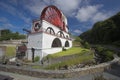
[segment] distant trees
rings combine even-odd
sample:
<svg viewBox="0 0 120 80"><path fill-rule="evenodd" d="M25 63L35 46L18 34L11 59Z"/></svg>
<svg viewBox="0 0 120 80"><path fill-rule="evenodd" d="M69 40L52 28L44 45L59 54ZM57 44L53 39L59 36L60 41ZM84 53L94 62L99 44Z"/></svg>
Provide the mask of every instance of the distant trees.
<svg viewBox="0 0 120 80"><path fill-rule="evenodd" d="M89 30L80 35L81 39L82 39L91 43L101 43L104 44L102 43L106 44L113 43L117 41L117 42L120 41L120 32L119 34L120 30L120 23L119 25L120 19L120 11L119 13L112 17L104 21L101 21L94 24L92 29Z"/></svg>
<svg viewBox="0 0 120 80"><path fill-rule="evenodd" d="M1 32L0 41L13 39L25 39L25 35L20 34L17 32L14 33L9 30L10 29L4 29L6 30L1 30Z"/></svg>

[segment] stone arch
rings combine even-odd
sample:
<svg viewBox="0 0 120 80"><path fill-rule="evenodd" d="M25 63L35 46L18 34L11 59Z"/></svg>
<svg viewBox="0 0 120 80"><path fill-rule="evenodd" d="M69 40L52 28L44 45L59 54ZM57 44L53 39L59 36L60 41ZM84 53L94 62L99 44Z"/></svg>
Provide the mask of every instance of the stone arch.
<svg viewBox="0 0 120 80"><path fill-rule="evenodd" d="M58 31L57 35L60 37L61 37L65 38L64 33L62 31Z"/></svg>
<svg viewBox="0 0 120 80"><path fill-rule="evenodd" d="M55 38L52 43L52 46L50 47L62 47L62 44L60 39L59 38Z"/></svg>
<svg viewBox="0 0 120 80"><path fill-rule="evenodd" d="M55 35L55 32L53 28L49 27L46 29L46 33L47 32L51 34Z"/></svg>
<svg viewBox="0 0 120 80"><path fill-rule="evenodd" d="M69 42L67 40L65 43L65 47L69 47Z"/></svg>

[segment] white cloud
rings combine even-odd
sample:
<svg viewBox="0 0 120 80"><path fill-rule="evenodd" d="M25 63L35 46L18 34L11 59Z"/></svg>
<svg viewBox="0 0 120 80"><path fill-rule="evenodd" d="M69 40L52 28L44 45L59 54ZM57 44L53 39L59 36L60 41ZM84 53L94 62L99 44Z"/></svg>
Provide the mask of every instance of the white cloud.
<svg viewBox="0 0 120 80"><path fill-rule="evenodd" d="M47 6L46 0L41 1L39 0L31 0L27 1L23 0L24 7L28 10L34 15L36 16L40 16L41 12L42 12L43 8ZM49 3L49 0L48 1Z"/></svg>
<svg viewBox="0 0 120 80"><path fill-rule="evenodd" d="M71 14L73 14L75 10L79 8L79 4L80 4L82 0L63 0L65 1L59 0L54 0L54 4L60 8L66 15L71 16Z"/></svg>
<svg viewBox="0 0 120 80"><path fill-rule="evenodd" d="M0 29L8 29L16 27L15 26L7 22L7 23L2 24L0 27Z"/></svg>
<svg viewBox="0 0 120 80"><path fill-rule="evenodd" d="M73 31L74 33L81 34L82 32L83 31L77 29Z"/></svg>
<svg viewBox="0 0 120 80"><path fill-rule="evenodd" d="M75 17L79 20L83 22L90 20L97 12L100 6L89 6L91 5L84 7L80 8L76 16Z"/></svg>
<svg viewBox="0 0 120 80"><path fill-rule="evenodd" d="M88 22L89 21L93 23L94 22L95 22L107 19L111 14L109 13L111 12L105 12L100 10L102 7L102 5L97 5L91 6L93 5L90 5L80 8L76 16L75 16L79 21L84 22Z"/></svg>
<svg viewBox="0 0 120 80"><path fill-rule="evenodd" d="M71 14L75 13L73 12L77 10L82 0L63 0L65 1L61 0L41 0L43 1L35 0L30 0L29 2L27 1L23 1L25 8L29 10L31 13L36 15L39 16L41 12L44 8L45 7L49 5L53 5L57 6L60 10L62 10L63 13L68 16L71 16Z"/></svg>
<svg viewBox="0 0 120 80"><path fill-rule="evenodd" d="M18 5L18 0L8 0L8 1L11 5L16 6Z"/></svg>
<svg viewBox="0 0 120 80"><path fill-rule="evenodd" d="M16 15L18 15L20 19L22 19L25 23L30 24L31 22L31 18L29 18L25 16L24 15L23 13L19 13Z"/></svg>
<svg viewBox="0 0 120 80"><path fill-rule="evenodd" d="M12 6L8 4L1 2L0 3L0 8L4 10L13 15L16 15L16 9Z"/></svg>
<svg viewBox="0 0 120 80"><path fill-rule="evenodd" d="M81 0L63 0L65 1L61 0L41 0L43 1L37 0L31 0L27 1L23 0L23 3L25 7L24 8L28 9L33 15L38 17L39 16L40 16L42 11L44 8L45 7L49 5L53 5L57 6L61 11L62 9L62 11L66 16L75 18L80 21L83 22L87 22L89 21L93 23L94 22L106 19L107 18L110 16L109 14L102 11L101 12L101 8L104 6L100 4L95 5L91 5L90 2L90 0L83 0L85 1Z"/></svg>
<svg viewBox="0 0 120 80"><path fill-rule="evenodd" d="M94 22L95 22L107 19L111 14L112 13L107 12L109 13L105 12L106 13L102 12L99 12L95 14L92 19L93 21Z"/></svg>

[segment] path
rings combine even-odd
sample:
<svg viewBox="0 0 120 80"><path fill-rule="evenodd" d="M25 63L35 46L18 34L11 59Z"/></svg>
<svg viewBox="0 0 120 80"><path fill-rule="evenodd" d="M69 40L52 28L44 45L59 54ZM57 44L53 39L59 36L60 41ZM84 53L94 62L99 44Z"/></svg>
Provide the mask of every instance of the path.
<svg viewBox="0 0 120 80"><path fill-rule="evenodd" d="M120 80L120 77L116 76L106 72L102 73L97 73L83 76L72 78L59 79L53 78L55 79L47 78L40 78L32 77L24 75L21 75L13 73L0 71L0 74L9 76L15 78L12 80L93 80L94 76L101 75L101 74L109 80L110 79L116 80Z"/></svg>

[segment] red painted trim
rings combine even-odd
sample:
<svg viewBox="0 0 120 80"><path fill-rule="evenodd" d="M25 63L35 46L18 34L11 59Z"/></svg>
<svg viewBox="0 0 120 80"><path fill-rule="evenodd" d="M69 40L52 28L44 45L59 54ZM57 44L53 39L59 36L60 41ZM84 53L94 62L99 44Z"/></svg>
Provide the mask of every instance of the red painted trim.
<svg viewBox="0 0 120 80"><path fill-rule="evenodd" d="M42 12L40 18L41 20L45 20L56 26L62 30L66 32L65 28L66 26L62 19L62 14L60 10L55 6L51 5L52 6L45 7Z"/></svg>

